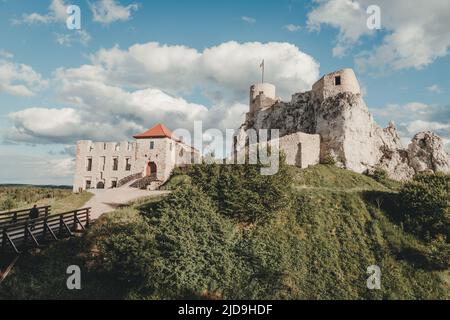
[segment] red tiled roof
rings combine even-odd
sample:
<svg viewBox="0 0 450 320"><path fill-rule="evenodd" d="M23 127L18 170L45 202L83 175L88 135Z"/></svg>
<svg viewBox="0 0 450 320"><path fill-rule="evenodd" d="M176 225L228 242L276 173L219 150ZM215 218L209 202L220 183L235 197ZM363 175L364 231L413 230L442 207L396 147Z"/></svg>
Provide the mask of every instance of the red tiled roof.
<svg viewBox="0 0 450 320"><path fill-rule="evenodd" d="M157 125L146 131L140 134L133 136L135 139L156 138L168 138L176 140L171 131L166 127L162 124L157 124Z"/></svg>

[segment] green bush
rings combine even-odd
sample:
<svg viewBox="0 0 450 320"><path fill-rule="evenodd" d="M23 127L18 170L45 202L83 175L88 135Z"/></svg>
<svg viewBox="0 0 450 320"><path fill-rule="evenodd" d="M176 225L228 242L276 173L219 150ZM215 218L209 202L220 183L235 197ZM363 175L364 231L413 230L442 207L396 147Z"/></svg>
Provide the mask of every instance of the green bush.
<svg viewBox="0 0 450 320"><path fill-rule="evenodd" d="M155 249L155 241L154 236L149 227L142 218L137 220L125 223L107 223L96 229L95 237L93 241L93 246L99 250L95 260L96 272L107 274L121 283L121 285L132 288L144 286L148 286L151 282L154 269L154 263L156 254Z"/></svg>
<svg viewBox="0 0 450 320"><path fill-rule="evenodd" d="M293 179L290 168L286 165L284 159L282 158L279 165L279 171L273 175L262 175L261 172L262 165L200 165L192 166L186 173L191 177L192 183L201 189L212 199L216 209L223 215L236 219L241 222L254 223L263 222L276 215L278 210L289 205L289 191Z"/></svg>
<svg viewBox="0 0 450 320"><path fill-rule="evenodd" d="M446 242L444 236L437 236L430 244L429 248L428 257L430 264L435 268L444 270L450 268L450 244Z"/></svg>
<svg viewBox="0 0 450 320"><path fill-rule="evenodd" d="M446 174L438 173L436 174L419 174L412 181L407 183L401 188L399 196L403 212L402 213L403 224L407 230L419 236L428 241L430 241L440 234L446 238L446 241L450 241L450 175Z"/></svg>
<svg viewBox="0 0 450 320"><path fill-rule="evenodd" d="M155 262L155 278L154 282L155 290L153 297L166 298L204 298L214 296L219 297L223 296L223 291L229 283L232 261L231 253L233 233L232 224L217 213L209 198L201 191L194 187L188 187L184 189L179 189L166 198L145 214L155 233L156 247L159 254Z"/></svg>
<svg viewBox="0 0 450 320"><path fill-rule="evenodd" d="M386 170L380 168L376 168L369 176L371 177L378 182L383 183L388 179L388 175Z"/></svg>
<svg viewBox="0 0 450 320"><path fill-rule="evenodd" d="M334 157L330 154L327 154L321 159L320 164L327 165L335 165L336 163L336 161Z"/></svg>

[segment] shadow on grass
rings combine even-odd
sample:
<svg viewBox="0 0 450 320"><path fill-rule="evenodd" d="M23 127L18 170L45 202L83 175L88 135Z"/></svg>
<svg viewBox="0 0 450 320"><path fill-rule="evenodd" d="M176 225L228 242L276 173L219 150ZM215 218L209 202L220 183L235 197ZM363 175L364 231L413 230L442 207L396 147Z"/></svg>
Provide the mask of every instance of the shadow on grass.
<svg viewBox="0 0 450 320"><path fill-rule="evenodd" d="M403 260L410 264L411 266L425 270L437 270L436 266L429 261L426 245L421 240L416 238L416 235L410 233L403 229L402 220L402 210L397 193L392 192L374 191L366 191L362 192L362 199L369 205L381 211L390 222L398 226L402 230L396 232L392 230L394 234L390 236L397 239L390 239L391 244L390 248L392 252L398 260ZM410 243L409 238L405 237L405 233L413 237L418 241Z"/></svg>
<svg viewBox="0 0 450 320"><path fill-rule="evenodd" d="M393 192L379 191L363 191L362 196L363 200L368 204L375 207L384 212L388 219L395 224L399 226L401 225L401 208L399 202L398 194Z"/></svg>

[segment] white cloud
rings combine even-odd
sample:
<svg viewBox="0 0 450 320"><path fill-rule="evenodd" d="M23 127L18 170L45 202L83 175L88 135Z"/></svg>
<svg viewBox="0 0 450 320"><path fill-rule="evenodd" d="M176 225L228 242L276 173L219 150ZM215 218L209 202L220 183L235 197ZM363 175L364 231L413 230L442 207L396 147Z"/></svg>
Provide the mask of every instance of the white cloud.
<svg viewBox="0 0 450 320"><path fill-rule="evenodd" d="M93 14L93 21L106 25L116 21L128 21L131 17L132 11L138 10L138 4L134 3L127 6L121 6L118 1L112 0L99 0L93 3L89 3L89 5Z"/></svg>
<svg viewBox="0 0 450 320"><path fill-rule="evenodd" d="M291 32L296 32L300 30L301 28L301 26L292 24L288 24L288 25L283 26L283 28Z"/></svg>
<svg viewBox="0 0 450 320"><path fill-rule="evenodd" d="M450 124L446 124L438 122L418 120L416 120L407 125L407 129L410 134L414 134L418 132L425 131L434 131L445 130L450 129Z"/></svg>
<svg viewBox="0 0 450 320"><path fill-rule="evenodd" d="M79 43L83 45L83 46L87 46L91 39L90 35L87 31L83 30L75 30L75 31L68 33L60 34L62 33L55 33L56 42L61 45L63 46L70 47L75 43Z"/></svg>
<svg viewBox="0 0 450 320"><path fill-rule="evenodd" d="M245 22L251 24L252 24L256 23L256 19L248 16L242 16L241 19Z"/></svg>
<svg viewBox="0 0 450 320"><path fill-rule="evenodd" d="M428 65L438 58L447 55L450 44L450 29L447 24L450 19L450 2L438 0L421 1L401 0L394 1L386 0L380 0L375 3L371 0L316 0L317 5L308 15L308 20L307 24L310 30L319 30L321 25L329 25L339 30L336 46L333 50L335 56L345 55L350 48L355 45L366 36L374 34L366 25L367 16L366 10L370 5L377 4L381 9L381 24L384 37L381 44L368 51L360 52L355 60L359 68L363 71L368 71L372 69L382 70L386 68L397 70L411 68L421 69Z"/></svg>
<svg viewBox="0 0 450 320"><path fill-rule="evenodd" d="M16 63L10 60L0 59L0 93L5 92L9 94L20 96L31 96L37 91L47 86L48 82L42 78L40 74L33 70L33 68L27 65Z"/></svg>
<svg viewBox="0 0 450 320"><path fill-rule="evenodd" d="M62 159L50 159L46 161L45 167L41 173L46 177L49 176L57 178L72 177L75 170L75 158L64 158Z"/></svg>
<svg viewBox="0 0 450 320"><path fill-rule="evenodd" d="M302 90L309 90L319 75L319 65L313 58L302 52L296 46L286 43L246 43L229 42L200 51L184 46L167 46L156 43L138 44L124 50L115 47L111 49L103 49L91 56L91 64L69 69L58 68L53 75L53 86L56 96L65 108L32 107L9 114L13 127L6 130L5 141L38 144L73 144L76 140L89 139L100 141L128 140L132 135L142 131L159 122L164 123L172 129L183 128L191 130L195 120L202 120L204 128L235 129L243 122L245 114L248 110L248 89L251 84L258 81L260 74L259 64L263 57L266 62L266 77L277 86L279 94L289 98L292 93ZM194 92L202 92L213 100L210 106L189 102L179 96L185 94L189 95Z"/></svg>
<svg viewBox="0 0 450 320"><path fill-rule="evenodd" d="M2 58L11 59L15 56L13 54L5 50L0 50L0 57Z"/></svg>
<svg viewBox="0 0 450 320"><path fill-rule="evenodd" d="M156 42L134 45L125 50L115 47L108 49L101 49L91 57L91 64L71 69L59 69L56 73L56 79L89 79L120 87L132 87L138 89L149 88L157 88L175 95L192 92L196 88L200 89L207 97L213 97L217 102L224 101L239 101L246 97L250 84L257 82L260 78L260 71L259 64L263 58L266 63L266 81L276 84L278 95L286 99L293 93L302 90L309 90L319 76L319 64L310 56L302 52L299 48L292 44L275 42L265 43L256 42L240 43L232 41L205 49L201 52L195 49L184 46L174 46L162 45Z"/></svg>
<svg viewBox="0 0 450 320"><path fill-rule="evenodd" d="M64 0L52 0L48 9L49 11L45 14L34 13L28 14L23 14L21 19L13 19L13 24L21 24L23 23L32 25L33 24L47 24L57 22L62 22L66 21L67 17L66 9L67 5Z"/></svg>
<svg viewBox="0 0 450 320"><path fill-rule="evenodd" d="M430 86L426 89L429 91L435 93L442 93L442 90L440 86L436 84L434 84Z"/></svg>

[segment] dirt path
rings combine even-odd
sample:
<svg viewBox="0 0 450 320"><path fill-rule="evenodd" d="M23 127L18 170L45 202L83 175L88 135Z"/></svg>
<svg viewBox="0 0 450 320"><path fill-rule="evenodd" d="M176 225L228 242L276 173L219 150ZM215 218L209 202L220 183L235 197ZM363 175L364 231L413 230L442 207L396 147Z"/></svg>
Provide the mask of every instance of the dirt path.
<svg viewBox="0 0 450 320"><path fill-rule="evenodd" d="M161 195L167 193L167 191L149 191L126 187L121 188L102 190L91 190L89 191L95 195L83 206L83 208L90 207L92 208L90 217L94 220L100 217L102 214L113 211L118 207L127 203L133 200L144 197Z"/></svg>

